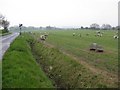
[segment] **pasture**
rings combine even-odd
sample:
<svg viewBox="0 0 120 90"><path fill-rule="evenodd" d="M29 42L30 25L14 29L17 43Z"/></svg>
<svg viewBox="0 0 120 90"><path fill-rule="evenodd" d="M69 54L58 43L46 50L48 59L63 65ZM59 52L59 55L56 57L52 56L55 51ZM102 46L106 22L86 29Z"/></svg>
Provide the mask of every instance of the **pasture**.
<svg viewBox="0 0 120 90"><path fill-rule="evenodd" d="M97 37L95 36L96 32L96 30L42 30L38 31L34 31L33 33L22 33L22 35L17 38L8 50L4 56L3 61L3 86L6 87L25 87L27 83L28 84L30 84L26 87L38 87L63 88L69 89L67 88L95 88L118 87L118 76L117 78L118 70L118 39L114 39L113 37L116 33L116 31L109 30L105 31L101 31L104 32L104 33L102 37ZM19 79L14 78L14 73L16 77L17 77L19 73L19 67L20 69L22 65L21 75L24 76L28 75L31 77L25 77L24 81L29 78L36 77L33 80L34 85L32 86L30 82L25 83L24 85L21 80L23 79L17 80ZM100 52L92 51L89 50L89 46L93 43L96 43L102 46L104 50L104 52ZM48 36L45 41L41 41L40 39L41 35L45 34L47 32ZM45 79L47 83L48 87L45 83L41 85L42 82L38 82L40 81ZM19 52L19 53L14 54L10 53L11 51L15 51L15 50ZM17 54L22 57L20 58L15 58L13 57ZM30 52L25 55L24 55L20 53L25 53L23 52ZM22 64L26 62L30 63L30 65ZM33 69L34 75L30 72L29 71ZM14 70L14 66L15 66L17 65L16 71ZM12 80L16 81L17 83L16 84L12 82ZM10 77L11 81L11 82L7 82ZM15 62L11 62L12 58ZM10 73L12 69L13 73L12 74ZM28 71L27 74L23 71ZM10 64L13 67L9 67ZM23 62L18 64L18 62L22 62L21 61ZM74 37L73 33L75 33ZM19 44L22 43L22 45Z"/></svg>
<svg viewBox="0 0 120 90"><path fill-rule="evenodd" d="M98 68L106 71L112 73L117 74L118 70L118 39L114 39L113 36L115 35L116 31L108 30L103 30L104 33L102 37L96 37L95 34L96 30L49 30L45 31L41 31L41 34L45 32L48 32L49 34L48 38L46 39L46 43L52 45L60 50L64 53L67 53L71 55L71 57L77 57L78 59L86 62L92 66L95 66L95 68ZM93 44L91 43L96 43L102 46L104 50L104 52L102 53L91 51L89 49L90 44ZM72 36L73 33L77 34L74 36ZM89 35L88 36L85 34L89 33ZM38 35L39 38L39 33L37 33ZM78 35L81 34L81 37Z"/></svg>
<svg viewBox="0 0 120 90"><path fill-rule="evenodd" d="M75 62L80 63L78 64L82 65L95 75L101 76L104 79L101 79L101 80L113 83L117 82L118 78L117 79L118 71L118 39L114 39L113 37L116 33L116 31L109 30L103 31L104 33L102 37L99 37L95 36L96 32L96 30L48 30L46 31L42 31L34 33L34 37L38 39L39 37L45 33L49 33L48 37L45 42L42 43L45 45L45 46L58 49L59 51L70 58ZM92 43L96 43L102 46L104 50L104 52L99 52L91 51L90 52L89 47ZM47 51L45 50L46 53L44 53L43 51L43 56L46 54L47 58L49 55L47 55ZM73 33L75 33L75 34L73 37ZM43 59L43 63L45 62ZM40 50L39 48L37 51ZM49 58L48 58L46 59L51 59ZM81 38L80 36L81 33ZM43 49L41 52L42 53ZM59 58L59 53L58 56ZM51 55L50 57L52 57ZM65 67L67 67L66 65ZM117 83L116 84L117 86Z"/></svg>

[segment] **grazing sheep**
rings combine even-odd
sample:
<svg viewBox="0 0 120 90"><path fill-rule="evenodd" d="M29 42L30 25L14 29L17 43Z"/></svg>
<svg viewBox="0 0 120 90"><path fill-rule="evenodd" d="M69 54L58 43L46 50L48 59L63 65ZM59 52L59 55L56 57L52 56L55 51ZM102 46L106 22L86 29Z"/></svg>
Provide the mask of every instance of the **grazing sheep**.
<svg viewBox="0 0 120 90"><path fill-rule="evenodd" d="M75 36L75 33L73 33L73 36Z"/></svg>
<svg viewBox="0 0 120 90"><path fill-rule="evenodd" d="M99 34L100 37L102 37L102 34Z"/></svg>
<svg viewBox="0 0 120 90"><path fill-rule="evenodd" d="M103 37L102 36L102 34L95 34L95 36Z"/></svg>
<svg viewBox="0 0 120 90"><path fill-rule="evenodd" d="M114 35L113 37L114 39L118 39L119 38L118 35Z"/></svg>
<svg viewBox="0 0 120 90"><path fill-rule="evenodd" d="M102 36L104 32L96 31L95 37L96 36L102 37Z"/></svg>
<svg viewBox="0 0 120 90"><path fill-rule="evenodd" d="M45 35L41 35L40 38L40 40L45 41L46 40L46 36Z"/></svg>

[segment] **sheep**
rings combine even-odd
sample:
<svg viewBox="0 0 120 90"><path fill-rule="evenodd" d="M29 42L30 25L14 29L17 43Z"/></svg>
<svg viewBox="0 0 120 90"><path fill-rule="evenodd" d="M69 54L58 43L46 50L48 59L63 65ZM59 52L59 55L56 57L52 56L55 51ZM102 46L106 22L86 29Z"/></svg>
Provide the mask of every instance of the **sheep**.
<svg viewBox="0 0 120 90"><path fill-rule="evenodd" d="M96 36L102 37L102 36L104 32L96 31L95 37Z"/></svg>
<svg viewBox="0 0 120 90"><path fill-rule="evenodd" d="M102 36L102 34L95 34L95 36L103 37Z"/></svg>
<svg viewBox="0 0 120 90"><path fill-rule="evenodd" d="M97 31L95 35L96 36L102 37L103 33L104 32Z"/></svg>
<svg viewBox="0 0 120 90"><path fill-rule="evenodd" d="M45 41L46 40L46 36L45 35L41 35L40 38L40 40Z"/></svg>
<svg viewBox="0 0 120 90"><path fill-rule="evenodd" d="M102 34L99 34L100 37L102 37Z"/></svg>
<svg viewBox="0 0 120 90"><path fill-rule="evenodd" d="M118 39L119 38L118 35L114 35L113 37L114 39Z"/></svg>
<svg viewBox="0 0 120 90"><path fill-rule="evenodd" d="M75 36L75 33L73 33L73 36Z"/></svg>

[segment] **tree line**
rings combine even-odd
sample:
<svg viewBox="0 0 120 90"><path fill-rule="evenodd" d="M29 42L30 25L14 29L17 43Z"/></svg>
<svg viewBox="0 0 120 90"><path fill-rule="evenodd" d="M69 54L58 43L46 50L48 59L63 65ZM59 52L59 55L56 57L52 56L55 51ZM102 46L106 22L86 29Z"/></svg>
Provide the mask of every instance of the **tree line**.
<svg viewBox="0 0 120 90"><path fill-rule="evenodd" d="M118 26L114 27L113 27L109 24L103 24L102 26L98 25L100 24L94 23L90 25L90 29L98 29L109 30L114 29L112 30L116 29L120 28Z"/></svg>

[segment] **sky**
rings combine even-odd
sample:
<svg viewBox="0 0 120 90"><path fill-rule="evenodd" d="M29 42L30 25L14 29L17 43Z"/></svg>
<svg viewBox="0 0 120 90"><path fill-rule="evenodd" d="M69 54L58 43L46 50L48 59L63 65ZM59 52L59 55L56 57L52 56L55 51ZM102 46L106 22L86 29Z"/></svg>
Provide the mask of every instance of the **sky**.
<svg viewBox="0 0 120 90"><path fill-rule="evenodd" d="M88 26L89 27L92 23L96 23L100 25L105 24L109 24L113 26L117 26L118 24L118 1L120 0L0 0L0 13L4 15L10 23L10 27L11 26L17 25L21 23L25 26L34 26L38 27L42 26L44 27L50 25L50 26L63 27L79 27L84 26L84 27Z"/></svg>

